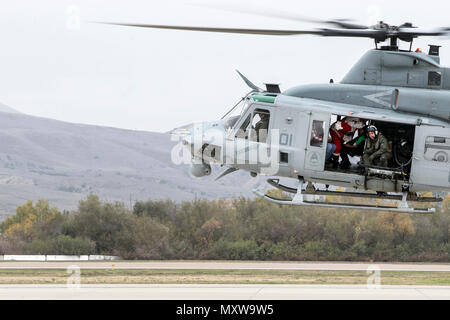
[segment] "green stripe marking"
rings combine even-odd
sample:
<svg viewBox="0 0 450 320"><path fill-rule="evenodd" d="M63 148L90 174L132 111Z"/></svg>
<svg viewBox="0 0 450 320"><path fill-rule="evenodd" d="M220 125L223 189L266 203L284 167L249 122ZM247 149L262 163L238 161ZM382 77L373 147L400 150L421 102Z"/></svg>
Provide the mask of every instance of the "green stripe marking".
<svg viewBox="0 0 450 320"><path fill-rule="evenodd" d="M274 95L267 95L255 94L251 96L255 102L273 103L274 103L276 98L276 96Z"/></svg>

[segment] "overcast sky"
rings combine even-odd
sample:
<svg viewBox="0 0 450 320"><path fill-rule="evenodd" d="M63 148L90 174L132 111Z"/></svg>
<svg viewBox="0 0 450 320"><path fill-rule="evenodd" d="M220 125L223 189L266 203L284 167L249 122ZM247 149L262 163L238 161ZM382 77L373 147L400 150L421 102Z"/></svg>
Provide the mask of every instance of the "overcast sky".
<svg viewBox="0 0 450 320"><path fill-rule="evenodd" d="M45 0L35 1L16 0L2 3L0 25L0 101L23 113L66 121L141 130L165 132L175 127L196 121L219 119L248 89L234 70L238 69L258 86L268 82L280 83L282 90L300 84L328 82L331 77L339 81L364 52L373 47L373 41L366 39L325 38L310 36L293 36L283 37L203 33L123 27L88 23L87 21L109 21L202 26L265 28L313 28L317 25L213 9L197 5L208 3L226 8L234 4L242 7L293 12L322 19L339 18L353 18L362 23L375 23L378 18L395 25L410 21L421 27L450 26L448 15L450 5L444 1L339 1L249 0L245 1L181 0L164 1L154 0ZM442 44L441 60L444 65L450 64L450 41L444 39L422 38L413 45L427 51L427 43Z"/></svg>

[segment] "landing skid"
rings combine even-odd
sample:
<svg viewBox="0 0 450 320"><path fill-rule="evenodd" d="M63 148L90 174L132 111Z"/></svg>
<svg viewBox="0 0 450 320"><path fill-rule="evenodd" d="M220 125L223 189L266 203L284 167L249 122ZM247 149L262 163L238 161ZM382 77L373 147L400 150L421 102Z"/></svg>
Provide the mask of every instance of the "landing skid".
<svg viewBox="0 0 450 320"><path fill-rule="evenodd" d="M323 190L316 190L309 182L304 190L303 188L303 180L299 180L298 188L292 188L280 184L278 179L267 179L269 184L283 191L291 193L296 193L292 200L280 199L264 194L257 190L252 190L255 194L271 202L284 205L313 206L339 208L365 210L389 211L393 212L414 213L419 213L426 214L435 212L435 208L412 208L408 206L407 201L428 202L439 202L443 199L432 197L420 197L415 194L412 194L405 192L401 195L373 194L369 193L343 192ZM354 197L369 199L376 199L395 200L399 202L397 207L382 205L374 205L345 203L328 202L316 201L316 196L322 196L324 195Z"/></svg>

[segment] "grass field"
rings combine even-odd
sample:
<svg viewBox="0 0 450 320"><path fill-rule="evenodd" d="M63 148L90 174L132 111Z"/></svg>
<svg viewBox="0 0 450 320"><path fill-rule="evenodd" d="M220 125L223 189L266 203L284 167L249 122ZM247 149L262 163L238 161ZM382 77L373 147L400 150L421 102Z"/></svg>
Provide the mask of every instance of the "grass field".
<svg viewBox="0 0 450 320"><path fill-rule="evenodd" d="M339 271L269 270L152 270L118 269L105 270L101 269L81 269L81 284L329 284L366 284L369 276L365 271ZM65 284L70 276L65 269L7 269L0 271L0 284ZM450 272L393 272L381 271L381 285L431 285L450 286Z"/></svg>

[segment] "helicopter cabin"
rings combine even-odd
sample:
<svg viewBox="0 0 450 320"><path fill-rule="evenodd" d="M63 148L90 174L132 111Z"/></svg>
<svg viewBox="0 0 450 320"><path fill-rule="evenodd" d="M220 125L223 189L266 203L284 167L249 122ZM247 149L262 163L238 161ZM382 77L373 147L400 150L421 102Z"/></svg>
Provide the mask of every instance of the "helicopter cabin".
<svg viewBox="0 0 450 320"><path fill-rule="evenodd" d="M345 104L314 99L294 97L275 93L260 93L251 95L251 102L236 123L229 137L236 139L264 143L270 146L274 142L271 136L258 136L257 131L258 125L263 125L270 133L272 129L279 130L279 154L278 159L279 167L278 176L293 177L301 177L305 180L328 185L335 185L373 190L398 192L406 190L414 191L450 189L450 132L447 123L434 118L397 112L391 109L375 109L365 106ZM385 163L375 162L368 165L363 162L363 150L368 138L366 129L370 126L375 126L379 134L386 138L389 154ZM333 146L333 129L343 132L341 144L341 152L337 153ZM354 122L352 130L344 130L343 125L336 126L337 122L350 120ZM256 173L260 172L261 166L246 166L247 170ZM331 161L334 153L335 162ZM348 148L351 144L354 148Z"/></svg>
<svg viewBox="0 0 450 320"><path fill-rule="evenodd" d="M386 170L399 170L406 178L410 174L414 144L415 132L415 126L410 124L394 123L385 121L355 118L332 114L330 121L330 126L328 136L326 160L324 170L329 171L342 172L363 173L368 166ZM378 156L370 165L363 162L363 154L367 139L369 139L367 129L369 127L375 127L377 131L377 139L381 135L387 143L386 158L384 163ZM340 147L336 154L336 145L334 139L339 139ZM348 131L344 130L342 123L344 121L344 125ZM334 134L337 130L338 134Z"/></svg>
<svg viewBox="0 0 450 320"><path fill-rule="evenodd" d="M389 111L367 112L362 108L361 112L330 113L323 110L318 106L310 108L309 119L309 130L306 141L303 171L306 179L322 183L375 190L400 192L405 190L414 191L432 190L439 191L450 188L450 131L447 125L438 120L428 118L394 114ZM383 135L388 144L386 162L382 164L379 160L369 164L363 162L364 147L368 140L368 134L366 129L371 126L375 126L379 135ZM333 144L333 127L338 122L348 119L362 122L341 136L341 149L337 156ZM329 109L339 110L339 105L332 105ZM356 147L347 148L347 144ZM338 130L344 131L340 126Z"/></svg>

